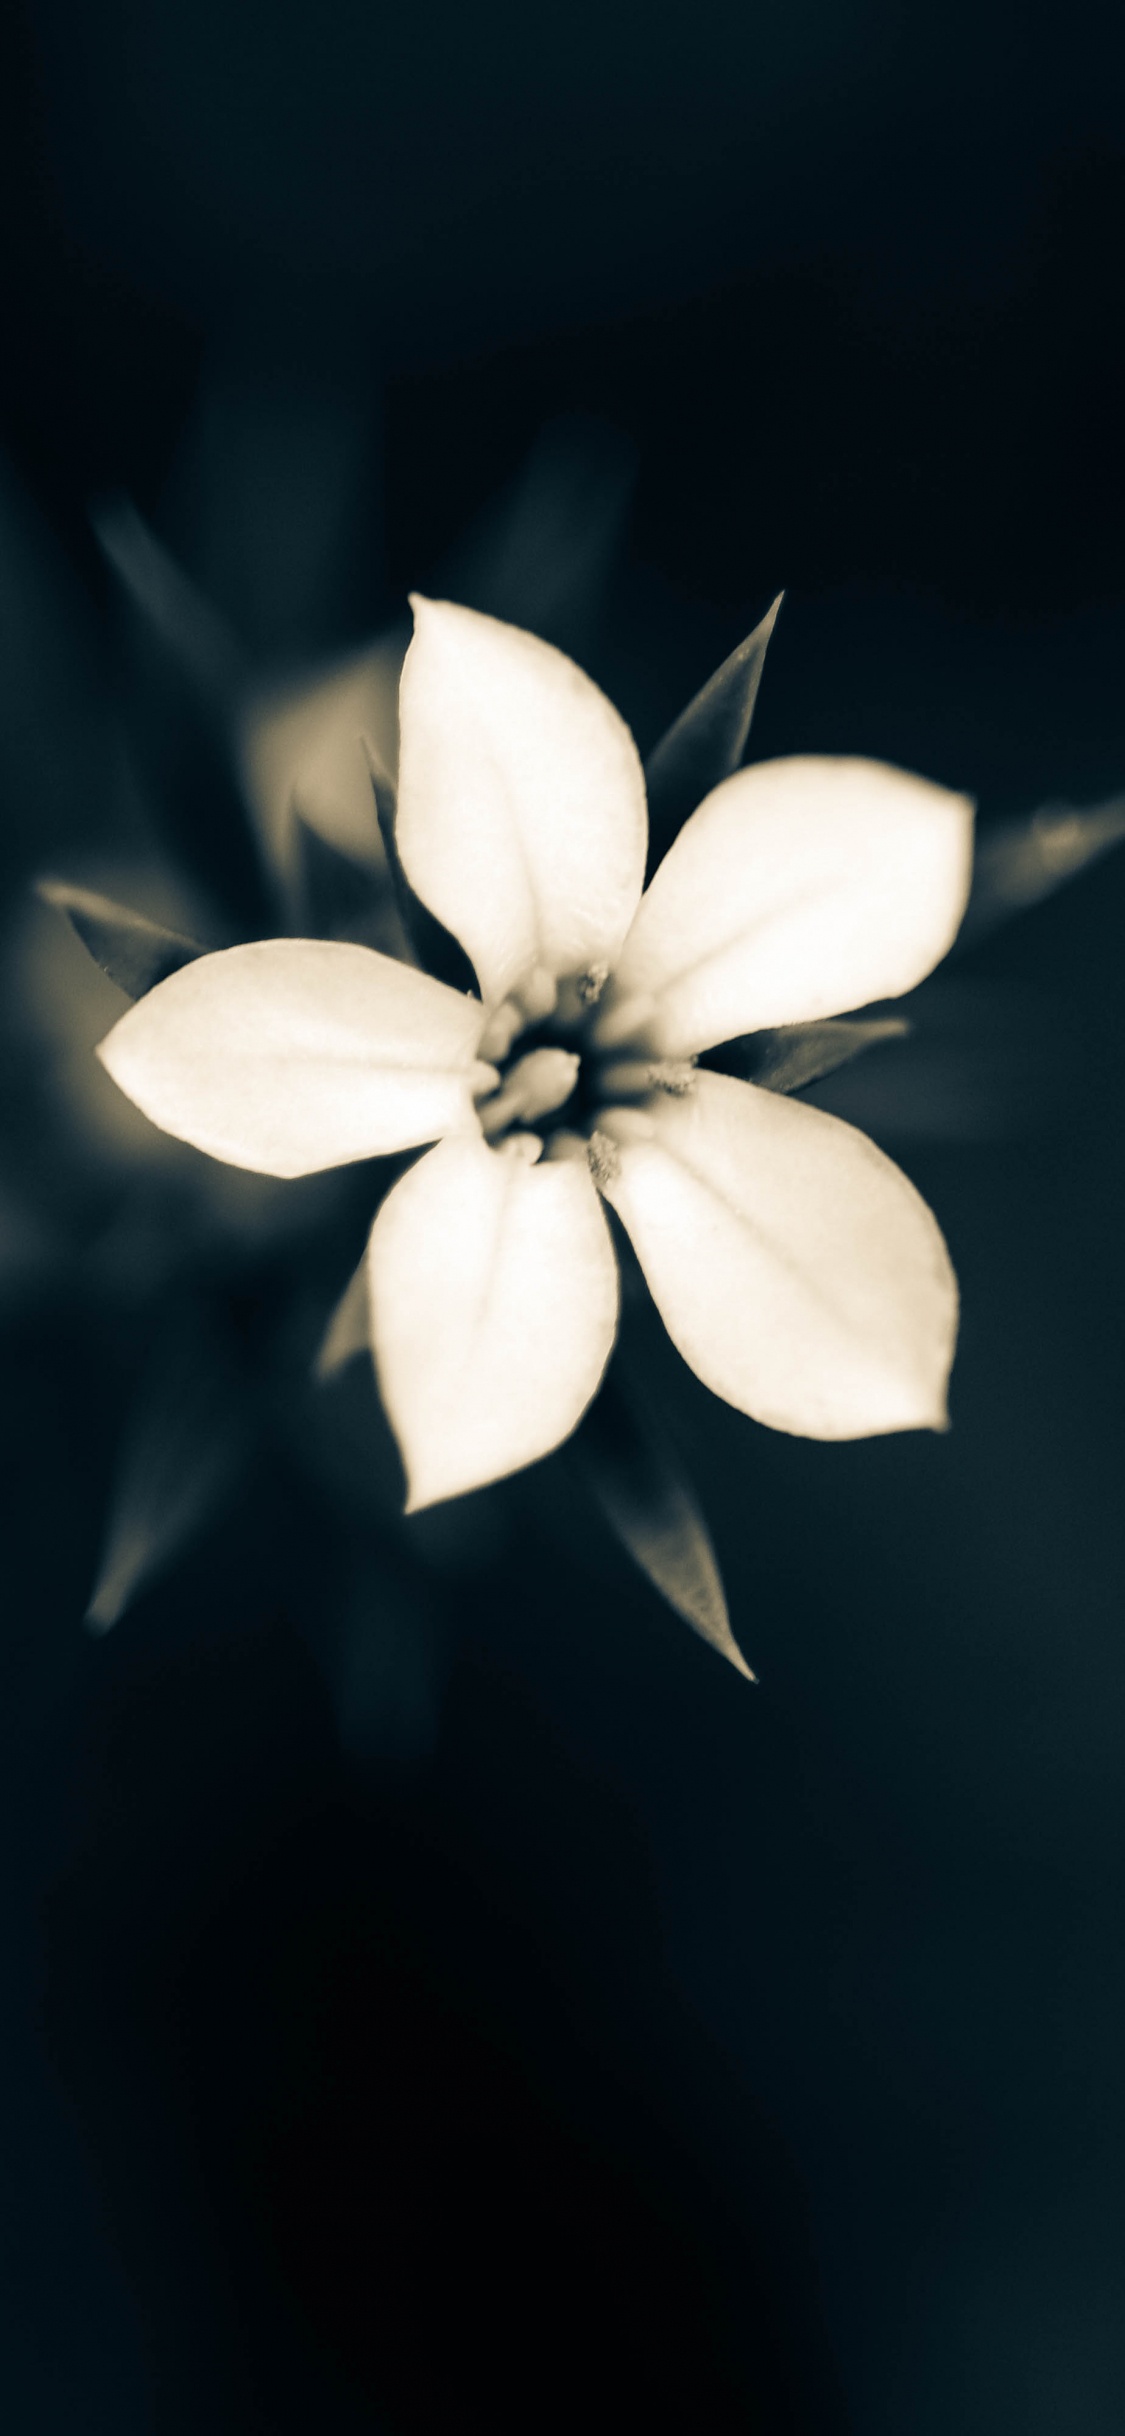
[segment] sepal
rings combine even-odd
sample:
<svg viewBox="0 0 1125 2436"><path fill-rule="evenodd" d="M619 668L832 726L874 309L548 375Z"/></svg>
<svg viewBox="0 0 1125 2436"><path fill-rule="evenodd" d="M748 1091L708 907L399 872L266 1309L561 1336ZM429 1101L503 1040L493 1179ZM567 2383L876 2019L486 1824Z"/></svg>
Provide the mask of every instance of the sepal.
<svg viewBox="0 0 1125 2436"><path fill-rule="evenodd" d="M362 862L331 841L295 810L293 816L293 866L292 895L297 935L342 940L389 950L386 932L387 893L385 875L369 862Z"/></svg>
<svg viewBox="0 0 1125 2436"><path fill-rule="evenodd" d="M721 1576L708 1529L692 1488L669 1441L622 1383L618 1358L575 1436L574 1457L604 1518L626 1552L669 1606L703 1639L750 1681L756 1680L732 1634Z"/></svg>
<svg viewBox="0 0 1125 2436"><path fill-rule="evenodd" d="M827 1019L745 1035L724 1045L713 1056L714 1067L772 1091L790 1095L835 1071L871 1047L908 1035L912 1025L902 1017L863 1019Z"/></svg>
<svg viewBox="0 0 1125 2436"><path fill-rule="evenodd" d="M39 898L62 914L93 960L110 979L134 1001L183 966L209 952L200 942L172 931L88 888L44 877L35 884Z"/></svg>
<svg viewBox="0 0 1125 2436"><path fill-rule="evenodd" d="M784 595L779 593L760 622L704 685L650 754L645 771L649 810L649 871L655 868L685 822L709 792L739 767L745 751L769 643Z"/></svg>
<svg viewBox="0 0 1125 2436"><path fill-rule="evenodd" d="M1125 838L1125 795L1119 795L1082 812L1066 806L1045 807L1029 817L1002 823L978 837L970 896L957 947L971 945L1001 923L1026 910L1075 878Z"/></svg>

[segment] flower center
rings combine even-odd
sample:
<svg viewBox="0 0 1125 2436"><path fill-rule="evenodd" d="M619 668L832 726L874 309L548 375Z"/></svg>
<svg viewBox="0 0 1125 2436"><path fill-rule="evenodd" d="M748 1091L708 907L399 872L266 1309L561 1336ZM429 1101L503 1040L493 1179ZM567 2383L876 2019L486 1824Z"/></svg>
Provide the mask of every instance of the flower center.
<svg viewBox="0 0 1125 2436"><path fill-rule="evenodd" d="M495 1150L534 1162L541 1156L588 1156L595 1176L614 1139L649 1131L644 1105L658 1091L681 1096L691 1090L695 1069L691 1061L653 1060L627 1041L608 1045L594 1037L593 1018L607 975L600 969L554 982L538 970L491 1015L481 1041L480 1055L499 1070L500 1084L477 1103L484 1138Z"/></svg>

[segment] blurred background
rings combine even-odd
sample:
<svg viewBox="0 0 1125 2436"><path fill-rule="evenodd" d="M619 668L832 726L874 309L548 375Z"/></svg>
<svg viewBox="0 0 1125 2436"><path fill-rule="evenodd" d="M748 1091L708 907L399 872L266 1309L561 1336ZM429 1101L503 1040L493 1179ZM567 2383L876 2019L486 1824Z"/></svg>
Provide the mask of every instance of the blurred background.
<svg viewBox="0 0 1125 2436"><path fill-rule="evenodd" d="M5 2397L18 2436L418 2436L649 2424L798 2436L1114 2436L1122 2427L1123 1298L1125 854L980 940L920 1004L917 1033L822 1091L905 1164L944 1224L965 1296L951 1435L830 1448L769 1437L651 1353L712 1529L754 1689L690 1634L629 1568L562 1464L407 1527L362 1365L313 1390L307 1363L364 1235L363 1187L262 1187L159 1140L103 1086L90 1051L126 1002L31 883L78 880L211 941L275 928L278 873L294 874L290 800L377 885L379 854L349 739L365 724L390 750L406 589L444 590L532 626L580 657L649 745L784 584L751 750L866 752L976 795L983 825L1125 788L1125 63L1117 11L989 4L896 12L878 0L393 8L352 0L26 0L3 19L0 351L0 1318L2 1322Z"/></svg>

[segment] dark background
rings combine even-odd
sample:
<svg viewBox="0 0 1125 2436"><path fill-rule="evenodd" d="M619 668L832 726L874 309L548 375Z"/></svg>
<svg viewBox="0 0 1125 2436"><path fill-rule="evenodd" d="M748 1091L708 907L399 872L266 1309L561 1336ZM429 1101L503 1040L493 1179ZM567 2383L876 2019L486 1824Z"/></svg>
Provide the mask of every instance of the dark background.
<svg viewBox="0 0 1125 2436"><path fill-rule="evenodd" d="M648 2426L811 2436L1111 2436L1122 2428L1122 1305L1125 860L1111 860L964 960L984 1031L1002 1009L1005 1054L982 1037L983 1082L923 1065L915 1102L869 1120L933 1202L960 1270L966 1311L949 1434L828 1449L768 1436L684 1385L678 1408L758 1687L751 1691L661 1609L590 1522L516 1492L471 1533L359 1585L345 1660L325 1663L323 1513L268 1463L214 1537L96 1643L81 1627L135 1354L2 1199L5 1763L8 2423L22 2436L229 2436ZM866 750L974 793L984 821L1125 784L1125 121L1119 12L789 0L786 6L377 7L354 0L36 0L4 21L0 761L13 956L29 877L114 840L107 590L90 507L123 490L149 515L264 669L360 640L447 567L544 430L559 427L636 482L601 612L574 642L648 743L783 583L790 591L763 688L753 750ZM10 987L6 1076L28 1054Z"/></svg>

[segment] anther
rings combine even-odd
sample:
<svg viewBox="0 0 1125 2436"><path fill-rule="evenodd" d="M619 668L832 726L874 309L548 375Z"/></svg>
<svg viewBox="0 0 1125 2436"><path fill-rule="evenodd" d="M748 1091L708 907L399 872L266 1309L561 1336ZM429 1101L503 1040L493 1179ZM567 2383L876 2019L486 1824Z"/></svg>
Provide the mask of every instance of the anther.
<svg viewBox="0 0 1125 2436"><path fill-rule="evenodd" d="M696 1069L690 1060L623 1060L603 1068L599 1078L600 1093L608 1100L626 1100L645 1097L656 1090L678 1097L686 1096L692 1090Z"/></svg>
<svg viewBox="0 0 1125 2436"><path fill-rule="evenodd" d="M597 1129L589 1138L586 1147L586 1155L591 1175L596 1186L604 1192L615 1182L620 1172L620 1153L616 1144L607 1134Z"/></svg>
<svg viewBox="0 0 1125 2436"><path fill-rule="evenodd" d="M583 1006L590 1007L594 1006L600 998L609 977L609 966L604 964L596 964L577 978L576 990L579 1001Z"/></svg>

